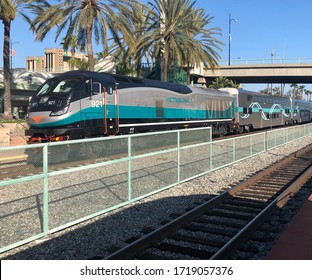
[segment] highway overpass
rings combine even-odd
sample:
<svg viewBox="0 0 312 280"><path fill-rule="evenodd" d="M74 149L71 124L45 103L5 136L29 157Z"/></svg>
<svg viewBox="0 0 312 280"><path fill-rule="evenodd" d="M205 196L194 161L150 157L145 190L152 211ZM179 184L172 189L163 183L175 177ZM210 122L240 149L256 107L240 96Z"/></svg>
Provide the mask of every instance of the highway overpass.
<svg viewBox="0 0 312 280"><path fill-rule="evenodd" d="M217 77L224 76L236 81L238 83L274 83L289 84L293 83L304 84L312 84L312 57L309 61L305 61L299 60L295 63L289 63L285 60L272 63L259 63L249 64L251 63L242 64L220 65L220 68L213 71L203 67L196 68L191 71L191 74L195 83L209 83Z"/></svg>

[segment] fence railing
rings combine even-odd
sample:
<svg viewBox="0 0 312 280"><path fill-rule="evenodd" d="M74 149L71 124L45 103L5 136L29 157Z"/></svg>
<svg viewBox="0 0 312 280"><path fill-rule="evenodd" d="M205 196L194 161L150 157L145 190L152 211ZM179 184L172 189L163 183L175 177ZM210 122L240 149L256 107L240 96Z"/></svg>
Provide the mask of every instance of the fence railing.
<svg viewBox="0 0 312 280"><path fill-rule="evenodd" d="M275 57L273 58L264 58L246 59L242 58L236 59L231 60L231 65L248 65L267 64L302 64L307 63L311 64L312 62L312 57L308 57L290 58L281 58ZM228 60L223 60L219 62L219 65L228 65Z"/></svg>
<svg viewBox="0 0 312 280"><path fill-rule="evenodd" d="M227 140L212 141L211 128L201 128L131 135L112 138L104 138L39 144L24 146L0 148L0 159L6 154L23 155L23 159L33 163L34 167L30 168L24 161L19 163L20 171L23 175L15 178L11 173L0 184L0 253L21 245L49 234L115 209L176 185L236 162L256 155L291 141L312 134L312 125L306 125L275 130ZM8 168L6 164L1 164L0 170Z"/></svg>

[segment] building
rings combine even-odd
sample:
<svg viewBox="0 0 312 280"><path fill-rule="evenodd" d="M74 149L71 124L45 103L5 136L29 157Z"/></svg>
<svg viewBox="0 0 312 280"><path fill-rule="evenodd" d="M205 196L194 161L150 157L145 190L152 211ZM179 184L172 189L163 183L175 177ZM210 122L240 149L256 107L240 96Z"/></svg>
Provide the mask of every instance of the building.
<svg viewBox="0 0 312 280"><path fill-rule="evenodd" d="M34 72L39 71L43 71L45 68L45 57L31 56L26 58L26 67L27 71L32 71Z"/></svg>
<svg viewBox="0 0 312 280"><path fill-rule="evenodd" d="M26 56L26 71L42 71L50 73L58 73L67 71L72 70L67 61L72 57L62 49L58 48L46 48L44 52L45 56ZM85 56L85 54L76 53L75 58L82 60Z"/></svg>
<svg viewBox="0 0 312 280"><path fill-rule="evenodd" d="M48 72L63 72L64 66L64 51L63 49L51 48L46 48L45 51L45 70Z"/></svg>

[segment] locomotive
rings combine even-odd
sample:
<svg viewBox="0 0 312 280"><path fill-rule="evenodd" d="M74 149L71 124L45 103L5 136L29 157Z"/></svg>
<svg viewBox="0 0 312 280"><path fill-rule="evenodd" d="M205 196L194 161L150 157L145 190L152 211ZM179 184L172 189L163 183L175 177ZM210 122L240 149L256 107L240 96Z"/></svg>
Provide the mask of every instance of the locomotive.
<svg viewBox="0 0 312 280"><path fill-rule="evenodd" d="M69 140L93 137L176 129L204 126L212 126L214 134L225 134L233 130L233 121L235 114L235 99L234 95L225 91L210 89L205 89L151 80L118 75L85 71L71 71L59 75L46 81L38 90L36 94L31 98L27 120L30 128L25 132L29 138L28 143Z"/></svg>

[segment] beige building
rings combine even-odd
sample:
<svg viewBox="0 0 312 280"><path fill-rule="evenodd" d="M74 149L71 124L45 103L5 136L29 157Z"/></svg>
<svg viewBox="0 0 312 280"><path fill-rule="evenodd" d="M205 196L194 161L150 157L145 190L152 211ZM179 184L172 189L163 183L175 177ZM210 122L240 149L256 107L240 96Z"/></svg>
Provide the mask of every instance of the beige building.
<svg viewBox="0 0 312 280"><path fill-rule="evenodd" d="M39 72L44 70L45 68L45 59L44 57L32 56L28 56L30 57L26 57L26 70L28 71L32 71L34 72L39 71Z"/></svg>
<svg viewBox="0 0 312 280"><path fill-rule="evenodd" d="M45 67L47 72L63 72L64 64L64 49L48 48L46 49L45 50Z"/></svg>
<svg viewBox="0 0 312 280"><path fill-rule="evenodd" d="M70 58L72 56L68 53L65 53L63 49L55 48L46 48L44 52L45 56L40 57L30 56L26 57L26 71L43 71L51 73L58 73L71 70L71 69L67 62ZM83 59L85 56L85 54L77 54L74 56L78 59Z"/></svg>

